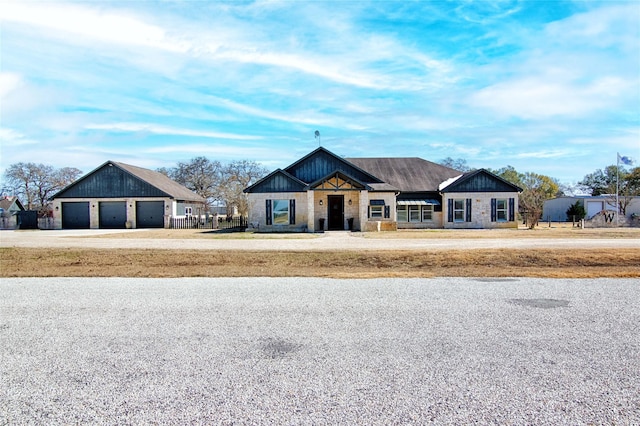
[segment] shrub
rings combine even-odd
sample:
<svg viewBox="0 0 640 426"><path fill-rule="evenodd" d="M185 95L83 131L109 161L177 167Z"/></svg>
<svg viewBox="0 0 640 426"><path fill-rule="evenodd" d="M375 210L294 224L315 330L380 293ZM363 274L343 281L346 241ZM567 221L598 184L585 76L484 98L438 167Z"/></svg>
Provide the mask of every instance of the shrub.
<svg viewBox="0 0 640 426"><path fill-rule="evenodd" d="M586 215L586 211L583 205L579 199L567 209L566 213L567 217L567 221L575 221L579 220L584 219Z"/></svg>

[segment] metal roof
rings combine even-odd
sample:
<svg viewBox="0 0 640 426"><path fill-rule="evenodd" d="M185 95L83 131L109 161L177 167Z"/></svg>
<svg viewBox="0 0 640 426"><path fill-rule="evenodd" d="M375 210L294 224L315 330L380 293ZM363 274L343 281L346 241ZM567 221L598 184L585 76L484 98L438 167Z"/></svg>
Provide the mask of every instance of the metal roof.
<svg viewBox="0 0 640 426"><path fill-rule="evenodd" d="M441 204L438 200L432 199L422 199L418 200L399 200L395 203L398 205L441 205Z"/></svg>

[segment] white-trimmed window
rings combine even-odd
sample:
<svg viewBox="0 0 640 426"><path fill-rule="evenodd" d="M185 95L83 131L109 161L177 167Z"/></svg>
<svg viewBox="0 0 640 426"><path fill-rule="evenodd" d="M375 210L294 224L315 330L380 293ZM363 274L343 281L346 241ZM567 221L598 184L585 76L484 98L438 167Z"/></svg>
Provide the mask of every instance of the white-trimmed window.
<svg viewBox="0 0 640 426"><path fill-rule="evenodd" d="M385 217L385 218L389 217L390 212L388 206L385 205L385 201L382 199L374 199L370 200L369 207L369 218L381 218Z"/></svg>
<svg viewBox="0 0 640 426"><path fill-rule="evenodd" d="M371 206L370 207L370 214L372 218L382 218L383 216L383 210L384 206L377 205L373 205Z"/></svg>
<svg viewBox="0 0 640 426"><path fill-rule="evenodd" d="M408 212L407 205L398 205L396 206L397 212L397 221L400 222L408 222Z"/></svg>
<svg viewBox="0 0 640 426"><path fill-rule="evenodd" d="M491 222L509 222L515 220L515 199L513 198L504 199L492 198L491 201Z"/></svg>
<svg viewBox="0 0 640 426"><path fill-rule="evenodd" d="M508 221L508 204L507 199L496 199L496 217L498 222L504 222Z"/></svg>
<svg viewBox="0 0 640 426"><path fill-rule="evenodd" d="M192 207L185 207L185 217L189 217L192 216Z"/></svg>
<svg viewBox="0 0 640 426"><path fill-rule="evenodd" d="M422 206L422 221L432 221L433 219L433 214L434 206L432 205L426 205Z"/></svg>
<svg viewBox="0 0 640 426"><path fill-rule="evenodd" d="M454 199L453 201L453 205L454 221L457 222L464 222L465 220L465 199Z"/></svg>
<svg viewBox="0 0 640 426"><path fill-rule="evenodd" d="M273 200L272 217L272 225L288 225L290 222L289 216L289 212L290 200Z"/></svg>
<svg viewBox="0 0 640 426"><path fill-rule="evenodd" d="M412 222L420 222L421 218L420 217L420 206L416 205L409 205L409 221Z"/></svg>

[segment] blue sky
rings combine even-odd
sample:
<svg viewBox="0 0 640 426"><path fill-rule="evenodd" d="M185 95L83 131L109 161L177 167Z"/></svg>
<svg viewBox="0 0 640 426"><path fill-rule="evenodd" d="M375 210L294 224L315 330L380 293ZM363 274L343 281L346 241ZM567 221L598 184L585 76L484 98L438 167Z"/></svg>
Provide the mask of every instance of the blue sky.
<svg viewBox="0 0 640 426"><path fill-rule="evenodd" d="M109 159L149 168L170 167L199 155L224 162L243 159L254 160L271 169L287 165L319 146L313 132L320 131L322 145L336 154L351 157L417 156L437 162L446 157L463 158L473 167L499 168L505 166L549 175L569 184L616 161L616 151L640 161L640 1L563 2L557 1L311 1L249 1L219 2L191 1L44 2L0 0L0 64L1 128L0 173L15 162L40 162L58 167L71 166L88 172Z"/></svg>

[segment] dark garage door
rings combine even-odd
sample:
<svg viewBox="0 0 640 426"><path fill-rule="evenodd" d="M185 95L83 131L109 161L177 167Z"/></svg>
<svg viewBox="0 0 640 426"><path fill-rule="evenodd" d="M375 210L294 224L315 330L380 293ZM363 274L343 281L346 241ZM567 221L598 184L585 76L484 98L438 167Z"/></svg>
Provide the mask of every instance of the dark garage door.
<svg viewBox="0 0 640 426"><path fill-rule="evenodd" d="M107 202L99 202L99 227L103 229L124 229L126 220L126 203L123 201L111 201Z"/></svg>
<svg viewBox="0 0 640 426"><path fill-rule="evenodd" d="M89 202L62 202L62 229L90 229L90 221Z"/></svg>
<svg viewBox="0 0 640 426"><path fill-rule="evenodd" d="M164 228L164 201L138 201L136 204L136 228Z"/></svg>

